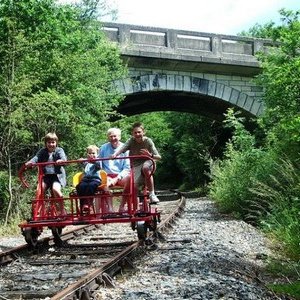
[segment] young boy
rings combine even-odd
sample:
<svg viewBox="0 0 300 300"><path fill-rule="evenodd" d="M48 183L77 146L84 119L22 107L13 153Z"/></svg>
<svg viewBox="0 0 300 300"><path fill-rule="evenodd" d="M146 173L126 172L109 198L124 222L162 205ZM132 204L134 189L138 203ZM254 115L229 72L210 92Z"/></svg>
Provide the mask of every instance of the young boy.
<svg viewBox="0 0 300 300"><path fill-rule="evenodd" d="M76 187L77 193L79 197L92 196L94 195L97 189L101 182L99 171L101 168L101 161L95 161L93 162L83 162L84 170L84 174L80 182ZM87 154L87 159L97 159L98 155L99 148L95 145L91 145L86 148ZM80 199L80 203L81 211L88 212L90 211L90 207L92 204L93 199L89 198L83 198L85 199Z"/></svg>
<svg viewBox="0 0 300 300"><path fill-rule="evenodd" d="M62 162L67 160L66 154L62 148L58 147L58 136L54 133L48 133L44 138L45 147L40 149L32 159L25 163L26 166L29 167L36 163L45 162ZM51 189L52 196L55 198L62 198L63 196L61 189L62 187L66 186L66 174L63 166L51 165L46 165L43 170L44 173L42 186L42 190L43 196L47 189Z"/></svg>
<svg viewBox="0 0 300 300"><path fill-rule="evenodd" d="M143 155L151 157L153 159L157 160L162 159L156 148L152 140L145 136L145 132L143 124L139 122L133 124L132 129L132 137L127 140L124 145L117 149L115 153L110 157L115 158L120 154L128 150L130 156ZM156 204L160 201L155 194L154 189L154 183L153 176L151 175L153 168L153 163L151 160L139 159L134 159L133 161L134 173L136 189L138 189L138 185L142 184L144 181L149 191L149 197L152 204Z"/></svg>

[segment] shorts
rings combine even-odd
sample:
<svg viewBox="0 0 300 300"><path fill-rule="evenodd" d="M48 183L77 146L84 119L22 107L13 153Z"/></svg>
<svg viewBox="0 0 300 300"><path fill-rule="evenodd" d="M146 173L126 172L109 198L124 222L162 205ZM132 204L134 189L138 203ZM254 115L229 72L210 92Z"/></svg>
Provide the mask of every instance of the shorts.
<svg viewBox="0 0 300 300"><path fill-rule="evenodd" d="M129 176L130 178L130 173L121 179L118 179L117 183L114 185L112 185L110 179L109 181L110 177L112 179L118 177L118 174L117 174L109 173L111 174L107 174L108 179L107 183L109 188L110 187L123 187L127 184L128 180Z"/></svg>
<svg viewBox="0 0 300 300"><path fill-rule="evenodd" d="M57 174L45 174L43 178L43 180L47 187L47 189L50 188L52 188L54 182L56 182L60 183L59 179L58 178Z"/></svg>
<svg viewBox="0 0 300 300"><path fill-rule="evenodd" d="M139 186L145 184L144 175L142 171L143 167L145 167L149 169L149 170L153 170L153 162L150 160L146 160L141 164L133 167L134 177L134 183Z"/></svg>

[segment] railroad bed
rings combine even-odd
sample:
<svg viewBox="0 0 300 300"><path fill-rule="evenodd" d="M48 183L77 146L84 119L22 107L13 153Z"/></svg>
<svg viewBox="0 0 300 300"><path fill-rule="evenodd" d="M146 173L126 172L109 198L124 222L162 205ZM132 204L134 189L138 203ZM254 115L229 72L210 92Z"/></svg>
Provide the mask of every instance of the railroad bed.
<svg viewBox="0 0 300 300"><path fill-rule="evenodd" d="M156 238L152 237L146 245L137 240L137 232L132 230L130 223L120 223L118 224L94 225L79 227L79 231L71 232L62 235L63 244L60 248L55 246L51 237L44 237L45 241L41 241L38 248L33 250L21 245L16 249L10 249L5 256L2 251L0 287L0 299L51 299L86 299L91 299L93 293L99 286L113 286L112 277L123 269L133 267L132 261L134 257L156 248L155 242ZM159 209L161 213L162 224L168 220L172 222L174 217L178 216L178 204L184 205L184 201L168 201L159 203ZM161 230L166 231L167 226Z"/></svg>
<svg viewBox="0 0 300 300"><path fill-rule="evenodd" d="M81 290L81 299L126 300L159 300L199 299L203 300L220 299L227 300L231 299L246 300L287 300L291 298L285 296L275 295L266 288L269 278L264 275L264 267L269 258L274 256L268 240L263 234L250 225L223 215L218 214L213 202L206 198L187 198L185 211L181 218L175 219L170 231L163 231L164 240L158 240L157 249L150 249L146 247L139 248L144 255L136 256L136 260L128 259L126 266L130 271L108 275L106 279L102 278L104 284L94 290L92 297ZM42 283L44 290L50 289L52 282L46 280ZM166 210L172 206L170 201L169 203L160 203L159 207ZM6 299L23 299L8 297ZM80 299L80 298L64 298L68 299ZM65 299L63 298L50 298L54 299ZM81 265L76 268L80 269Z"/></svg>

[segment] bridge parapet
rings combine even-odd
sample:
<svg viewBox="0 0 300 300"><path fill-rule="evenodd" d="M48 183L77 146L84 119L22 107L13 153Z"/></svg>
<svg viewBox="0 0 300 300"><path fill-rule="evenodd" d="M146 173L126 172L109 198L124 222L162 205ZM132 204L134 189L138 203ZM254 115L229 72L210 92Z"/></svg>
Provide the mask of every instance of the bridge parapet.
<svg viewBox="0 0 300 300"><path fill-rule="evenodd" d="M267 51L272 47L276 46L271 40L209 33L171 29L114 23L103 23L103 28L109 39L120 45L122 55L170 59L208 63L234 65L253 67L259 68L259 63L255 56L258 51Z"/></svg>

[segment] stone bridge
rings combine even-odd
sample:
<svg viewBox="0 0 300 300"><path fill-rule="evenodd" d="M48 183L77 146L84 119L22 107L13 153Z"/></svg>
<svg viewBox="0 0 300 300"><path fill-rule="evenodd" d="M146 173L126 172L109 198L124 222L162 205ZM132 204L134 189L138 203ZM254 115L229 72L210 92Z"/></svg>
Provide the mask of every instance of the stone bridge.
<svg viewBox="0 0 300 300"><path fill-rule="evenodd" d="M121 79L115 82L115 86L125 97L119 108L119 112L128 115L132 115L145 112L160 111L180 111L200 114L215 120L223 120L224 114L229 107L233 107L240 111L247 117L255 117L260 115L263 111L262 97L264 92L261 87L257 85L253 79L262 71L255 55L259 51L265 51L274 46L270 40L180 30L111 23L103 23L104 30L109 39L117 44L120 49L122 58L129 69L129 77Z"/></svg>

